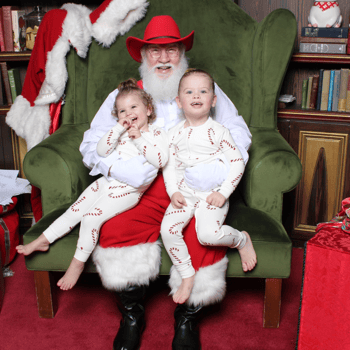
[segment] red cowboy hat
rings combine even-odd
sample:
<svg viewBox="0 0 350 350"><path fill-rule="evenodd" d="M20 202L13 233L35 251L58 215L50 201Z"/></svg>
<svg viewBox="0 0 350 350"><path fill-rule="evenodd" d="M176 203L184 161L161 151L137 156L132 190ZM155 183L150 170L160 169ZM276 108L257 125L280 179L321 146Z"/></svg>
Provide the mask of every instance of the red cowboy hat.
<svg viewBox="0 0 350 350"><path fill-rule="evenodd" d="M191 50L193 43L194 31L182 39L180 33L178 26L172 17L167 15L163 16L157 16L153 17L145 29L144 36L143 40L135 37L128 37L126 41L126 45L129 53L132 57L132 58L138 62L141 62L141 54L140 49L146 44L168 44L181 42L185 45L186 51Z"/></svg>

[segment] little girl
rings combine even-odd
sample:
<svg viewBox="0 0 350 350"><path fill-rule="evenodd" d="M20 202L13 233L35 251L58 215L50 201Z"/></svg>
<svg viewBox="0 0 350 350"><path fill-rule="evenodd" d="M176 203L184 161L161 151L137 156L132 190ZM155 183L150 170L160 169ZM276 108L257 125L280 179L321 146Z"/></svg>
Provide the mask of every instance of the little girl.
<svg viewBox="0 0 350 350"><path fill-rule="evenodd" d="M229 206L228 199L242 178L245 166L242 156L228 130L210 117L210 109L216 105L216 96L214 92L214 82L211 76L204 71L196 69L190 69L182 77L179 84L178 95L176 99L178 105L183 111L186 120L169 130L168 134L170 146L169 161L163 172L166 187L171 203L165 213L161 227L162 240L175 267L182 278L182 283L172 298L177 303L184 303L190 296L194 284L195 272L191 262L191 257L182 236L182 231L194 214L196 218L196 231L199 242L203 245L224 246L234 248L238 248L242 262L242 267L245 272L253 269L256 264L256 255L249 235L246 231L241 232L229 226L223 225ZM185 168L215 162L219 157L230 165L230 169L227 179L217 188L209 192L200 192L189 187L184 178Z"/></svg>
<svg viewBox="0 0 350 350"><path fill-rule="evenodd" d="M113 179L109 180L105 177L101 177L90 185L70 207L66 212L50 225L39 237L29 244L17 246L17 252L28 255L35 251L47 251L51 243L67 234L76 225L81 222L76 252L67 271L57 284L63 290L71 289L76 283L83 270L85 264L97 243L100 228L102 224L114 216L134 207L139 201L142 195L150 185L137 189ZM127 160L137 156L144 156L148 162L158 169L162 168L168 161L168 142L166 132L150 124L156 117L151 96L138 87L136 79L129 79L118 86L118 92L112 113L118 120L117 124L113 127L102 137L97 146L97 153L101 156L106 157L116 151L123 160Z"/></svg>

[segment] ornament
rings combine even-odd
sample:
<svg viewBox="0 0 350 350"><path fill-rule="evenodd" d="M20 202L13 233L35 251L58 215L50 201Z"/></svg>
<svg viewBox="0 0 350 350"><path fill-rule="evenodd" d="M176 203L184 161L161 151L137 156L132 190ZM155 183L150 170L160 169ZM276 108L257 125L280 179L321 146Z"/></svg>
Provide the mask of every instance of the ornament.
<svg viewBox="0 0 350 350"><path fill-rule="evenodd" d="M309 22L308 27L326 27L328 28L333 27L339 28L342 22L342 15L341 17L338 1L314 1L312 6L310 12L308 19Z"/></svg>
<svg viewBox="0 0 350 350"><path fill-rule="evenodd" d="M32 50L34 46L36 34L37 34L38 28L45 14L45 12L43 11L41 6L34 6L34 11L26 15L25 15L24 19L26 23L26 48L30 50Z"/></svg>

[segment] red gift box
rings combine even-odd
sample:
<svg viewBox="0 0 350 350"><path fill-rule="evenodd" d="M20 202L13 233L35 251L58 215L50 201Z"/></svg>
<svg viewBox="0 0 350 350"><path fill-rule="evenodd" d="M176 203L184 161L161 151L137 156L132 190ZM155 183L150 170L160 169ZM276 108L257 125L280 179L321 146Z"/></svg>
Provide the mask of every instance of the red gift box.
<svg viewBox="0 0 350 350"><path fill-rule="evenodd" d="M343 349L350 349L350 300L349 296L350 284L350 253L349 212L350 198L342 201L343 209L331 222L319 224L317 228L317 234L307 242L305 251L302 296L298 337L298 350Z"/></svg>
<svg viewBox="0 0 350 350"><path fill-rule="evenodd" d="M14 258L16 254L16 250L15 248L19 243L19 216L15 208L17 201L17 196L12 198L13 203L6 206L0 205L0 238L1 260L2 266L8 265Z"/></svg>

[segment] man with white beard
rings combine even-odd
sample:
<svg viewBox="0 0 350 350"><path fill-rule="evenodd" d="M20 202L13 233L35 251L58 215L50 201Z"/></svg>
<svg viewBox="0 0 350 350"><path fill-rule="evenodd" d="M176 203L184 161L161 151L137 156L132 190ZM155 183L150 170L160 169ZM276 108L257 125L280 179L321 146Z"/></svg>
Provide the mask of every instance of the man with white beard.
<svg viewBox="0 0 350 350"><path fill-rule="evenodd" d="M98 247L94 250L93 258L105 288L115 291L119 298L119 309L123 315L117 335L114 340L113 349L127 350L138 349L140 345L141 335L145 325L143 300L147 285L159 275L160 259L160 244L158 240L162 218L170 202L166 192L162 175L158 174L152 165L144 165L145 159L142 155L127 161L121 160L116 152L107 158L98 157L96 146L101 137L117 123L111 112L117 91L115 89L106 99L93 119L90 129L85 132L83 141L80 147L84 163L91 170L90 175L102 174L111 179L116 179L137 188L155 179L136 207L110 220L102 226ZM157 120L153 124L168 130L182 120L182 114L175 101L179 80L189 66L184 53L192 48L194 32L182 38L176 22L169 16L156 16L150 22L145 30L143 39L129 37L126 42L127 48L132 58L141 63L139 71L142 79L139 83L155 100ZM225 293L225 275L228 260L222 248L201 246L196 238L195 219L192 219L184 232L184 239L192 258L192 264L197 272L191 296L187 302L176 307L175 314L175 334L172 345L172 349L200 349L199 333L195 330L199 313L204 306L221 301ZM248 161L248 150L251 144L251 134L242 117L238 115L236 108L219 87L215 84L215 92L217 96L214 119L229 129L243 157L244 161ZM188 186L201 191L207 191L214 188L226 178L228 171L224 159L217 159L216 163L198 166L186 170L185 180ZM181 283L181 276L172 267L169 282L171 294L175 293Z"/></svg>

